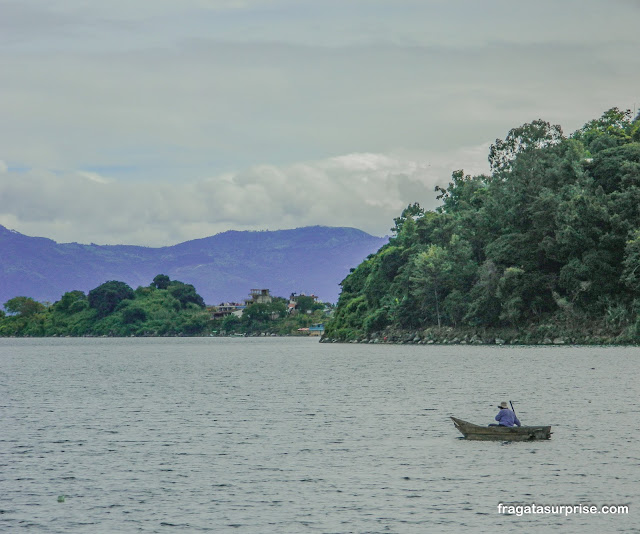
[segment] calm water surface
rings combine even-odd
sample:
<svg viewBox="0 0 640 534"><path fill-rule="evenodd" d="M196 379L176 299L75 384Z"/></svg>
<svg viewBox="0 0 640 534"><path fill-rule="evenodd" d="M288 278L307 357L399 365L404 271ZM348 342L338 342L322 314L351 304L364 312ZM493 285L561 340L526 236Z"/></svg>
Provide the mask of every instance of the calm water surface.
<svg viewBox="0 0 640 534"><path fill-rule="evenodd" d="M0 532L144 532L341 533L506 532L516 529L528 532L638 532L640 478L638 348L327 345L312 339L283 338L201 339L0 339ZM551 441L527 443L471 442L461 439L448 417L452 415L481 424L490 423L501 400L512 400L523 424L552 424ZM628 515L512 516L497 514L497 504L627 504Z"/></svg>

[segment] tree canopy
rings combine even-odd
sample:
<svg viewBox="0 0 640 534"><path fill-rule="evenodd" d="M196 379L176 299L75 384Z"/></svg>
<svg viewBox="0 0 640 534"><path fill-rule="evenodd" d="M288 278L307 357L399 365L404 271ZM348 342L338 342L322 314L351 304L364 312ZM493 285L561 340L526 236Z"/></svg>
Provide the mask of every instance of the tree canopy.
<svg viewBox="0 0 640 534"><path fill-rule="evenodd" d="M540 119L511 130L504 140L496 140L489 151L490 175L468 176L461 170L454 172L448 185L435 187L442 204L434 211L425 211L414 201L395 219L394 236L375 254L370 256L344 280L334 319L327 327L326 338L357 339L387 329L406 330L428 328L510 328L529 333L532 339L542 330L573 330L577 340L581 331L605 332L609 339L637 341L640 330L637 312L640 307L640 124L630 113L613 108L566 138L560 128Z"/></svg>
<svg viewBox="0 0 640 534"><path fill-rule="evenodd" d="M120 281L108 281L89 292L88 296L89 306L95 309L102 316L112 313L123 300L134 298L134 293L132 288L125 283Z"/></svg>
<svg viewBox="0 0 640 534"><path fill-rule="evenodd" d="M19 296L8 300L4 305L5 310L10 313L25 316L30 316L42 311L45 309L44 305L29 297Z"/></svg>
<svg viewBox="0 0 640 534"><path fill-rule="evenodd" d="M292 316L287 313L287 301L281 298L274 298L270 304L249 304L242 316L230 315L223 318L214 318L214 310L206 307L203 299L193 285L171 279L166 275L157 275L148 286L140 286L135 291L124 282L109 281L86 293L76 290L66 292L54 305L47 305L26 297L16 297L6 302L4 306L8 313L0 310L0 336L191 336L225 334L257 335L266 333L297 334L299 328L324 321L323 305L316 303L310 296L302 300L303 309L313 312Z"/></svg>

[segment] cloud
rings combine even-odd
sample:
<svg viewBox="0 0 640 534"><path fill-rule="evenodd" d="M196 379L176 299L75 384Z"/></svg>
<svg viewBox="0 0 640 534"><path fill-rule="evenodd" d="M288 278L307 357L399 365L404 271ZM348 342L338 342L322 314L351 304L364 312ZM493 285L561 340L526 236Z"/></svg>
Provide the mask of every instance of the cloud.
<svg viewBox="0 0 640 534"><path fill-rule="evenodd" d="M631 106L640 80L640 56L615 46L528 45L496 44L463 49L385 45L354 46L335 48L252 43L234 44L201 40L183 43L174 49L137 50L125 53L111 52L97 57L76 51L61 55L0 53L0 68L6 75L0 90L0 110L3 120L0 142L7 159L26 167L70 170L114 166L129 167L133 178L182 179L192 180L213 173L267 163L279 165L295 161L326 158L338 154L358 152L386 153L397 148L439 150L479 144L504 136L509 129L538 118L561 124L569 131L613 106Z"/></svg>
<svg viewBox="0 0 640 534"><path fill-rule="evenodd" d="M108 179L95 172L79 171L78 175L92 182L100 184L107 184L112 181Z"/></svg>
<svg viewBox="0 0 640 534"><path fill-rule="evenodd" d="M2 158L9 164L0 167L0 222L21 232L83 242L168 244L233 228L279 228L318 224L346 224L384 235L402 208L414 200L433 208L433 185L446 183L452 170L462 167L472 173L486 165L486 145L521 124L540 118L556 123L569 133L613 106L634 108L640 83L640 38L636 28L638 2L586 0L542 0L536 3L423 0L147 0L100 3L83 0L0 1L0 102Z"/></svg>
<svg viewBox="0 0 640 534"><path fill-rule="evenodd" d="M309 225L350 226L360 228L377 235L387 235L393 220L407 204L418 201L426 208L435 208L434 186L446 183L452 171L462 167L473 175L486 170L486 146L438 154L397 152L386 154L356 153L315 161L280 166L256 165L239 172L225 173L189 183L153 182L129 182L110 179L93 172L55 173L34 170L20 173L8 171L0 176L0 224L31 235L51 237L58 241L97 242L103 244L139 244L159 246L207 236L230 229L247 230L294 228Z"/></svg>
<svg viewBox="0 0 640 534"><path fill-rule="evenodd" d="M75 28L85 37L82 45L118 49L124 39L128 45L163 41L168 44L193 37L239 42L281 42L293 44L332 46L381 42L409 45L479 46L494 41L517 43L537 43L550 41L592 43L610 42L614 34L617 40L634 34L639 7L636 0L566 0L560 4L555 0L539 0L534 3L521 3L498 0L488 3L466 0L447 2L440 0L333 0L168 0L113 0L109 2L88 2L84 0L58 0L51 2L36 0L3 0L3 15L0 28L23 34L26 43L45 35L49 40L57 35L56 46ZM99 35L105 31L116 33L118 38L104 39Z"/></svg>

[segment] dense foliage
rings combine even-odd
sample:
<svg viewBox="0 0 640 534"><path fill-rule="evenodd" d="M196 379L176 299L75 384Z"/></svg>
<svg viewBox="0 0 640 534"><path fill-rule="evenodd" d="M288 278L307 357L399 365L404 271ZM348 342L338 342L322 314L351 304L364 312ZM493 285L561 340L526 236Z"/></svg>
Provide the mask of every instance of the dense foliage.
<svg viewBox="0 0 640 534"><path fill-rule="evenodd" d="M27 297L15 297L3 305L9 314L0 318L0 336L87 336L194 335L204 333L210 322L209 314L204 306L204 302L192 285L170 280L164 275L158 275L163 277L160 284L153 283L147 287L138 287L135 291L124 282L109 281L86 293L78 290L67 292L53 305L46 306Z"/></svg>
<svg viewBox="0 0 640 534"><path fill-rule="evenodd" d="M394 237L375 254L371 255L345 278L334 319L328 325L325 337L344 340L366 338L383 332L446 328L460 331L511 330L521 340L535 341L541 337L565 335L576 341L637 342L640 338L638 311L640 307L640 120L614 108L566 138L560 127L538 120L510 131L505 140L496 140L489 151L490 175L469 176L457 170L446 188L436 187L442 204L437 210L425 212L417 203L408 206L394 222Z"/></svg>
<svg viewBox="0 0 640 534"><path fill-rule="evenodd" d="M294 316L287 313L287 301L278 297L269 304L253 304L247 307L241 317L229 316L222 319L213 319L211 309L207 309L203 300L193 285L174 280L162 274L155 277L150 285L138 287L135 291L124 282L116 281L105 282L87 294L78 290L66 292L60 300L50 305L22 296L11 298L4 305L6 312L0 311L0 336L190 336L220 334L242 334L253 335L265 333L295 334L299 328L324 320L323 305L304 301L302 312Z"/></svg>
<svg viewBox="0 0 640 534"><path fill-rule="evenodd" d="M287 308L288 301L282 298L275 298L269 303L253 303L245 309L241 317L229 315L214 322L213 327L216 333L223 335L236 334L254 335L260 333L265 333L279 335L286 335L297 334L299 328L307 327L315 323L323 323L327 318L324 311L325 305L315 302L308 296L309 303L305 298L298 297L298 312L294 314L288 313ZM305 303L301 308L300 304L301 300Z"/></svg>

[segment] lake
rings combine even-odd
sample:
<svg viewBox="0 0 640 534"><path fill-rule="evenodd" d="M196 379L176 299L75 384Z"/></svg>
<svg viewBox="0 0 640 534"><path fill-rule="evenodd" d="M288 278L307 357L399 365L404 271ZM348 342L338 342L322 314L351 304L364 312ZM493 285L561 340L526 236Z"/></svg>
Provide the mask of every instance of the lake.
<svg viewBox="0 0 640 534"><path fill-rule="evenodd" d="M639 532L638 495L640 484L640 449L638 435L640 349L636 347L536 347L322 344L312 338L227 338L57 339L0 339L0 532L61 532L418 533L431 532L509 532L518 527L527 532ZM523 425L553 424L550 441L510 443L465 441L454 427L450 415L480 424L491 423L500 401L511 400ZM499 505L628 505L629 514L538 514L508 515L497 513Z"/></svg>

